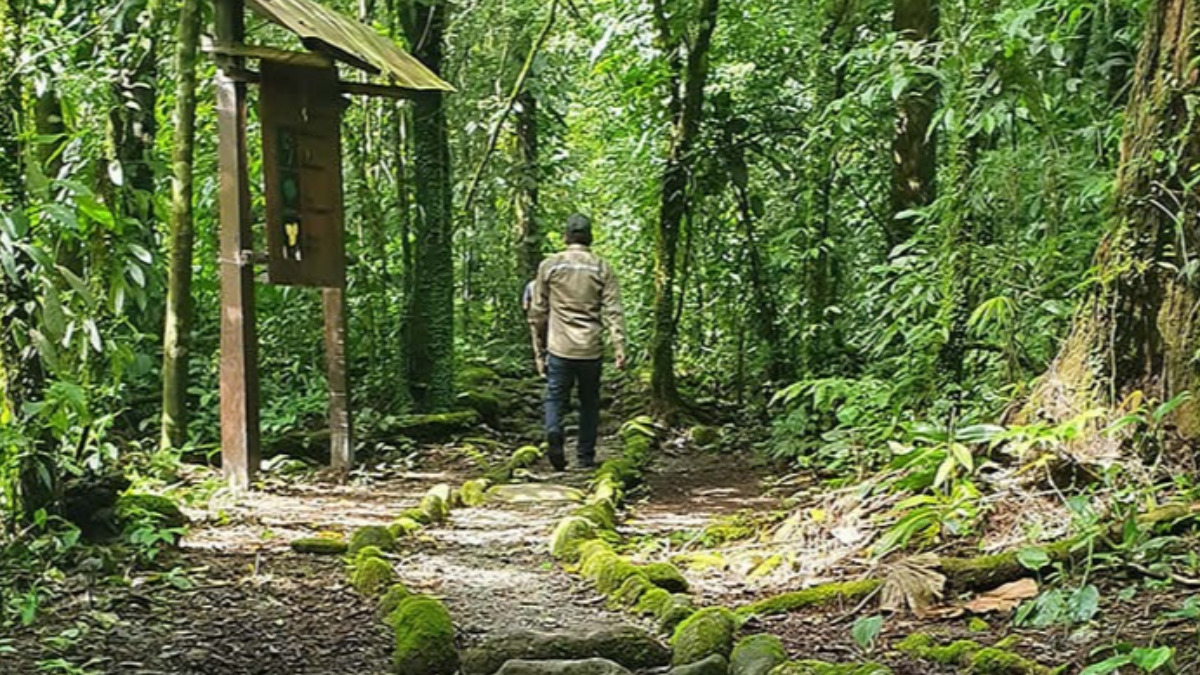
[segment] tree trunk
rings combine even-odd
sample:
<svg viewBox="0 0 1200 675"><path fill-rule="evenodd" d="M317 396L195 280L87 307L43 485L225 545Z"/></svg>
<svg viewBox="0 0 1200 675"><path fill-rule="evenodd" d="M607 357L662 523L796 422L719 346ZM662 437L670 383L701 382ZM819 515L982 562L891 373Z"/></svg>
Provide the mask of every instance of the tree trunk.
<svg viewBox="0 0 1200 675"><path fill-rule="evenodd" d="M1116 409L1134 392L1165 401L1185 391L1200 392L1200 371L1194 358L1200 326L1194 311L1200 301L1200 290L1190 270L1200 239L1200 196L1195 189L1196 167L1200 165L1200 132L1195 125L1191 102L1200 92L1200 0L1156 0L1148 11L1143 41L1132 81L1122 143L1111 227L1096 253L1097 281L1075 316L1071 332L1020 416L1061 421L1093 408ZM1179 407L1171 417L1182 437L1193 440L1200 436L1200 397ZM1093 449L1103 451L1106 440L1098 434L1091 439Z"/></svg>
<svg viewBox="0 0 1200 675"><path fill-rule="evenodd" d="M409 383L415 405L422 411L438 411L450 408L455 400L454 365L454 267L452 249L451 174L446 115L441 91L424 91L413 96L413 176L416 195L415 246L413 265L413 291L409 299L409 330L408 335ZM441 71L448 4L415 0L406 14L405 27L415 56L435 73Z"/></svg>
<svg viewBox="0 0 1200 675"><path fill-rule="evenodd" d="M170 222L170 247L164 337L161 448L180 448L186 443L188 364L193 314L191 292L194 236L193 221L193 170L196 98L196 61L199 38L200 14L199 0L183 0L180 7L176 56L176 99L173 162L172 200Z"/></svg>
<svg viewBox="0 0 1200 675"><path fill-rule="evenodd" d="M121 216L135 220L141 225L145 243L151 243L155 226L153 203L155 173L152 160L157 128L155 113L157 94L157 55L159 20L162 0L146 0L145 4L134 3L115 19L120 24L113 40L123 53L114 74L115 79L112 85L114 102L109 114L109 139L112 165L109 174L112 208ZM138 17L144 13L147 17L146 26L142 26Z"/></svg>
<svg viewBox="0 0 1200 675"><path fill-rule="evenodd" d="M23 0L0 0L0 73L4 74L0 82L0 154L4 159L0 164L0 208L12 208L24 201L25 184L23 170L23 156L20 138L20 124L22 117L22 77L16 68L21 52L24 16Z"/></svg>
<svg viewBox="0 0 1200 675"><path fill-rule="evenodd" d="M914 219L896 217L904 212L929 205L935 197L936 151L937 141L930 128L937 103L937 82L935 77L920 72L913 68L908 86L897 101L895 127L892 144L891 222L885 234L890 249L908 240L913 234ZM934 38L938 25L937 0L894 0L893 27L900 47L911 49L916 43L929 42ZM932 47L927 46L921 50L920 61L913 66L932 65Z"/></svg>
<svg viewBox="0 0 1200 675"><path fill-rule="evenodd" d="M749 266L750 288L753 300L748 306L754 320L754 326L767 351L767 378L774 382L781 382L793 376L791 365L778 326L779 319L778 304L774 293L766 277L765 267L756 229L756 213L748 188L736 183L735 191L741 223L746 242L746 250ZM739 373L744 370L744 331L739 325ZM739 161L744 165L743 153L738 149ZM739 374L739 397L741 390L741 375Z"/></svg>
<svg viewBox="0 0 1200 675"><path fill-rule="evenodd" d="M540 177L538 123L538 99L526 83L526 88L517 100L516 121L516 136L519 167L518 189L515 202L518 240L518 263L523 285L536 277L542 258L542 234L538 217Z"/></svg>
<svg viewBox="0 0 1200 675"><path fill-rule="evenodd" d="M690 191L695 159L692 150L699 132L709 68L709 49L718 18L719 0L701 0L697 30L689 46L685 66L679 57L685 41L672 39L667 17L660 1L656 1L655 8L661 46L667 54L672 68L670 103L672 134L667 161L661 179L661 199L658 225L655 231L655 293L652 344L651 406L655 413L668 420L676 416L682 406L675 377L676 323L674 319L677 252L681 226L691 207Z"/></svg>

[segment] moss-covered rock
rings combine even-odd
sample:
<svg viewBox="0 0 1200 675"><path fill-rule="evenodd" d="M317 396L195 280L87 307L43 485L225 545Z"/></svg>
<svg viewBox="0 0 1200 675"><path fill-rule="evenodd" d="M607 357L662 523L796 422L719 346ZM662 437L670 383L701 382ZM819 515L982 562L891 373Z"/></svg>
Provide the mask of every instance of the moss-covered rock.
<svg viewBox="0 0 1200 675"><path fill-rule="evenodd" d="M596 474L597 479L607 478L626 489L630 489L640 484L642 476L639 466L632 460L623 457L616 459L610 459L601 464Z"/></svg>
<svg viewBox="0 0 1200 675"><path fill-rule="evenodd" d="M556 634L528 631L521 631L503 634L492 634L480 644L463 654L462 675L493 675L506 663L513 660L545 661L550 660L578 660L592 658L607 659L631 670L640 671L656 668L669 664L670 651L646 632L629 626L582 635L574 634Z"/></svg>
<svg viewBox="0 0 1200 675"><path fill-rule="evenodd" d="M500 377L496 372L487 366L477 365L471 365L459 369L456 374L456 382L461 390L472 389L487 388L499 383Z"/></svg>
<svg viewBox="0 0 1200 675"><path fill-rule="evenodd" d="M579 550L581 544L594 538L595 533L593 524L588 520L575 516L569 516L562 519L556 527L552 537L550 550L554 558L571 563L578 561L580 556Z"/></svg>
<svg viewBox="0 0 1200 675"><path fill-rule="evenodd" d="M614 530L616 525L616 512L615 507L612 502L605 500L587 504L576 509L572 513L572 515L585 518L591 522L596 528L606 530Z"/></svg>
<svg viewBox="0 0 1200 675"><path fill-rule="evenodd" d="M387 622L395 632L395 647L393 655L393 665L397 675L455 675L459 666L459 658L454 644L455 630L449 613L441 602L431 597L416 595L404 599L388 617Z"/></svg>
<svg viewBox="0 0 1200 675"><path fill-rule="evenodd" d="M462 485L459 491L460 499L463 505L467 507L478 507L485 503L487 498L486 493L491 484L487 479L482 478L465 481Z"/></svg>
<svg viewBox="0 0 1200 675"><path fill-rule="evenodd" d="M620 503L623 498L623 494L622 485L615 480L612 476L603 476L596 479L593 484L591 496L588 501L591 503L606 501L614 505Z"/></svg>
<svg viewBox="0 0 1200 675"><path fill-rule="evenodd" d="M467 410L477 413L479 417L488 424L494 426L498 424L501 416L502 406L502 399L496 392L484 389L472 389L459 394L457 398L458 405Z"/></svg>
<svg viewBox="0 0 1200 675"><path fill-rule="evenodd" d="M355 553L350 563L356 565L369 558L386 558L383 550L376 546L364 546Z"/></svg>
<svg viewBox="0 0 1200 675"><path fill-rule="evenodd" d="M664 634L673 634L678 626L697 612L692 600L689 596L682 594L672 594L669 601L663 605L657 615L659 631Z"/></svg>
<svg viewBox="0 0 1200 675"><path fill-rule="evenodd" d="M642 574L636 574L626 579L618 589L609 596L611 606L631 608L635 606L643 594L656 587Z"/></svg>
<svg viewBox="0 0 1200 675"><path fill-rule="evenodd" d="M401 516L391 524L388 527L389 532L397 539L412 535L424 528L422 524L411 518L406 516Z"/></svg>
<svg viewBox="0 0 1200 675"><path fill-rule="evenodd" d="M605 541L598 539L593 539L581 543L578 547L580 566L579 572L585 578L594 581L603 568L614 563L619 557Z"/></svg>
<svg viewBox="0 0 1200 675"><path fill-rule="evenodd" d="M682 565L691 570L700 571L712 569L725 569L729 563L720 553L701 551L692 553L685 553L674 555L671 559L674 563Z"/></svg>
<svg viewBox="0 0 1200 675"><path fill-rule="evenodd" d="M433 524L433 521L428 514L421 507L414 507L403 510L400 514L397 520L406 518L414 521L423 526Z"/></svg>
<svg viewBox="0 0 1200 675"><path fill-rule="evenodd" d="M122 526L128 523L143 519L151 520L160 527L173 528L185 527L188 523L188 519L171 499L158 495L138 493L132 493L119 496L114 506L114 512L117 523Z"/></svg>
<svg viewBox="0 0 1200 675"><path fill-rule="evenodd" d="M723 656L719 654L713 654L708 657L700 661L685 665L677 666L669 671L667 675L728 675L729 671L729 665L727 659Z"/></svg>
<svg viewBox="0 0 1200 675"><path fill-rule="evenodd" d="M701 448L709 448L716 445L720 439L720 429L711 426L701 425L690 428L688 434L689 440L695 445Z"/></svg>
<svg viewBox="0 0 1200 675"><path fill-rule="evenodd" d="M733 637L737 627L737 621L734 613L723 607L709 607L696 612L679 624L674 633L672 644L674 651L673 664L684 665L700 661L714 654L720 654L728 659L733 647Z"/></svg>
<svg viewBox="0 0 1200 675"><path fill-rule="evenodd" d="M376 557L368 557L360 560L356 560L353 566L350 580L353 587L362 595L368 597L376 597L382 595L390 586L398 581L396 573L392 566L387 560Z"/></svg>
<svg viewBox="0 0 1200 675"><path fill-rule="evenodd" d="M605 595L609 595L618 590L625 581L631 577L641 575L640 569L625 559L618 556L613 559L609 559L606 563L598 567L597 571L591 578L595 585L598 592Z"/></svg>
<svg viewBox="0 0 1200 675"><path fill-rule="evenodd" d="M466 431L480 422L480 414L473 410L459 410L450 412L421 415L408 415L400 419L394 430L403 435L419 441L433 441L445 439Z"/></svg>
<svg viewBox="0 0 1200 675"><path fill-rule="evenodd" d="M382 596L379 600L377 606L378 614L383 617L390 616L399 606L402 601L412 596L412 593L401 583L397 582L392 584Z"/></svg>
<svg viewBox="0 0 1200 675"><path fill-rule="evenodd" d="M781 640L777 636L769 634L757 634L742 639L734 647L730 660L730 675L767 675L777 666L787 661L787 653Z"/></svg>
<svg viewBox="0 0 1200 675"><path fill-rule="evenodd" d="M512 455L509 461L509 466L514 469L525 469L533 466L542 458L542 451L536 446L529 445L517 449Z"/></svg>
<svg viewBox="0 0 1200 675"><path fill-rule="evenodd" d="M664 608L672 602L672 597L670 593L663 589L655 587L650 589L643 593L634 607L634 611L641 615L659 616L664 610Z"/></svg>
<svg viewBox="0 0 1200 675"><path fill-rule="evenodd" d="M838 602L856 602L874 592L881 584L880 580L866 579L867 580L831 583L775 596L738 608L738 614L744 616L756 615L763 616L787 613L805 608L824 606Z"/></svg>
<svg viewBox="0 0 1200 675"><path fill-rule="evenodd" d="M839 664L815 660L792 661L780 665L770 672L770 675L892 675L893 671L886 666L874 662Z"/></svg>
<svg viewBox="0 0 1200 675"><path fill-rule="evenodd" d="M657 562L642 566L641 570L654 585L673 593L686 593L689 589L689 583L679 570L673 564L665 562Z"/></svg>
<svg viewBox="0 0 1200 675"><path fill-rule="evenodd" d="M592 658L580 660L510 660L494 675L631 675L629 670L609 660Z"/></svg>
<svg viewBox="0 0 1200 675"><path fill-rule="evenodd" d="M360 550L368 546L375 546L382 550L389 551L395 549L395 538L388 528L381 526L363 526L352 533L347 552L352 556L357 554Z"/></svg>
<svg viewBox="0 0 1200 675"><path fill-rule="evenodd" d="M449 518L450 510L449 504L452 490L449 485L440 484L433 487L425 494L420 503L420 508L428 517L431 523L444 523Z"/></svg>
<svg viewBox="0 0 1200 675"><path fill-rule="evenodd" d="M290 542L292 550L301 554L324 555L338 555L345 554L348 550L348 545L346 541L340 538L318 536L297 539Z"/></svg>

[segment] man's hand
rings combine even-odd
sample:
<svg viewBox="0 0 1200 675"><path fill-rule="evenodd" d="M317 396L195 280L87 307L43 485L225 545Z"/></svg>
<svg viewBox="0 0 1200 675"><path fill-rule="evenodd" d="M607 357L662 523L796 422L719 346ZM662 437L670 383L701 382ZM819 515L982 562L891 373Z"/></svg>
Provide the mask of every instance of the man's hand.
<svg viewBox="0 0 1200 675"><path fill-rule="evenodd" d="M622 371L625 369L627 362L625 354L621 353L616 355L615 360L615 365L618 371Z"/></svg>
<svg viewBox="0 0 1200 675"><path fill-rule="evenodd" d="M535 366L539 376L544 379L547 375L547 370L546 359L540 355L535 355Z"/></svg>

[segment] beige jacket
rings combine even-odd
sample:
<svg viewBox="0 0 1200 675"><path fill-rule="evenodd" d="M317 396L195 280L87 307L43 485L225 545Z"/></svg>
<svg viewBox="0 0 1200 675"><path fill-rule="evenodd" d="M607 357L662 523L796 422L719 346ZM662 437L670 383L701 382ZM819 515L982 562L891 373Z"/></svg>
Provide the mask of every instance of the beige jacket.
<svg viewBox="0 0 1200 675"><path fill-rule="evenodd" d="M569 359L597 359L603 356L602 324L608 328L616 356L623 357L625 345L625 328L618 280L610 265L585 246L572 244L566 250L543 260L533 287L533 296L528 318L532 331L536 358L542 359L546 353Z"/></svg>

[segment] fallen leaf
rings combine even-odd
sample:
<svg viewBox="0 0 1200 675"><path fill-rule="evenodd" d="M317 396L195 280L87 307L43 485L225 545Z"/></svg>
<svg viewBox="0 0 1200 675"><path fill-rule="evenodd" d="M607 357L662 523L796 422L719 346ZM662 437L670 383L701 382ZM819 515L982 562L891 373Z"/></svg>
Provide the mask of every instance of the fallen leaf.
<svg viewBox="0 0 1200 675"><path fill-rule="evenodd" d="M880 609L884 611L899 612L906 608L920 616L941 601L946 577L936 570L940 562L936 555L922 554L899 561L888 566L883 586L881 592Z"/></svg>
<svg viewBox="0 0 1200 675"><path fill-rule="evenodd" d="M1038 584L1032 578L1024 578L996 588L981 595L963 605L966 610L976 614L982 614L991 612L1006 613L1013 611L1024 600L1036 597L1039 592Z"/></svg>

